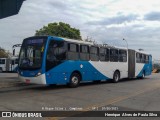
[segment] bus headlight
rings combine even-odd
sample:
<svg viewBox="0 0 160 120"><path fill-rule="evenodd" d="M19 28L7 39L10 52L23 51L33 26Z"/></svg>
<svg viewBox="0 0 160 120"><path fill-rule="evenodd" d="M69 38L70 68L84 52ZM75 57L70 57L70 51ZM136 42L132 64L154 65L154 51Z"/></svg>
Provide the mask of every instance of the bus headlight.
<svg viewBox="0 0 160 120"><path fill-rule="evenodd" d="M38 71L37 76L41 75L41 72L39 72Z"/></svg>
<svg viewBox="0 0 160 120"><path fill-rule="evenodd" d="M41 71L41 69L36 75L36 77L41 75L42 74Z"/></svg>

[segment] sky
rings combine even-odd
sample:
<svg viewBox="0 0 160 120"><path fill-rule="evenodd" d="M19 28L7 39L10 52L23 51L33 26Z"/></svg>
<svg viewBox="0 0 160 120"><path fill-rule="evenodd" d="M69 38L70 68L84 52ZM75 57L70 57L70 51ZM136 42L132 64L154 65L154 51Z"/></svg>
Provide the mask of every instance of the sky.
<svg viewBox="0 0 160 120"><path fill-rule="evenodd" d="M41 28L49 23L58 22L63 22L67 23L81 31L81 35L83 39L88 38L101 44L107 44L116 46L127 47L128 42L128 48L135 49L142 49L146 52L152 54L153 59L160 60L160 25L160 4L159 0L138 0L133 1L129 0L26 0L23 4L20 11L18 15L11 16L0 20L0 46L10 51L12 50L12 45L17 44L21 44L23 39L34 35L36 30ZM122 40L125 39L126 41Z"/></svg>

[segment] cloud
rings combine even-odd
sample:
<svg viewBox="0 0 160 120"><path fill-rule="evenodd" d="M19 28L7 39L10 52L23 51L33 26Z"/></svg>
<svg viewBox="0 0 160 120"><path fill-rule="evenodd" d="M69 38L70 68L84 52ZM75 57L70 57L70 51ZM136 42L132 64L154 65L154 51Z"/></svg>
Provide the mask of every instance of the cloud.
<svg viewBox="0 0 160 120"><path fill-rule="evenodd" d="M144 15L144 20L153 21L160 21L160 12L151 12L149 13Z"/></svg>
<svg viewBox="0 0 160 120"><path fill-rule="evenodd" d="M64 0L59 1L55 0L53 1L48 1L47 5L48 4L52 9L56 9L55 8L59 10L61 9L65 10L70 8L69 2L65 2Z"/></svg>
<svg viewBox="0 0 160 120"><path fill-rule="evenodd" d="M69 0L28 0L23 3L21 10L18 15L10 17L0 20L0 35L1 37L0 42L0 46L5 46L6 50L11 50L13 44L21 43L24 38L34 35L35 31L52 22L59 22L61 21L69 24L73 27L80 29L83 40L88 36L99 43L107 42L112 45L118 45L126 47L126 43L121 39L125 38L128 42L129 48L137 49L142 48L149 51L149 52L153 53L154 57L158 57L159 53L155 51L159 51L160 41L159 43L160 33L159 35L160 22L158 22L160 19L160 12L150 12L153 10L158 11L160 5L158 5L159 1L154 0L154 7L150 7L153 0L149 2L145 2L145 7L143 1L139 2L135 1L128 2L128 0L93 0L75 0L77 1ZM125 6L123 5L128 4Z"/></svg>
<svg viewBox="0 0 160 120"><path fill-rule="evenodd" d="M121 24L127 22L131 22L137 20L138 16L139 15L132 14L128 14L130 15L120 15L112 17L101 19L103 20L97 21L91 21L86 24L93 25L106 25Z"/></svg>
<svg viewBox="0 0 160 120"><path fill-rule="evenodd" d="M145 50L147 52L153 55L153 58L158 58L156 51L159 51L160 42L159 41L160 36L159 31L159 27L149 26L148 27L147 23L143 23L143 25L139 20L139 23L135 24L127 24L124 26L113 26L111 27L103 26L92 25L92 27L87 29L87 26L86 29L87 33L88 31L88 36L91 37L92 37L92 39L97 41L101 41L101 43L105 43L110 45L117 46L126 47L126 44L124 40L123 42L123 38L125 38L127 40L129 48L132 49L137 49L141 48Z"/></svg>

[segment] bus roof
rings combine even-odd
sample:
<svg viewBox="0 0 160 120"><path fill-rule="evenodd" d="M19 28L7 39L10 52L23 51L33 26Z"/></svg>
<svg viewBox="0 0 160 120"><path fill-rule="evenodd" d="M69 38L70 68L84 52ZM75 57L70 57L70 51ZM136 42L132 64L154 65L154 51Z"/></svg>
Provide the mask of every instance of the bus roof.
<svg viewBox="0 0 160 120"><path fill-rule="evenodd" d="M60 37L47 35L45 36L46 35L42 36L35 36L29 37L27 38L40 37L48 37L58 40L62 40L70 42L79 44L83 44L92 46L93 45L99 47L113 48L118 49L122 49L126 50L129 49L125 47L113 46L106 44L97 44L93 42L90 42L77 39L72 39ZM149 54L144 51L135 50L135 52L141 53L149 55L152 55L150 54ZM130 49L133 50L135 49Z"/></svg>
<svg viewBox="0 0 160 120"><path fill-rule="evenodd" d="M72 42L81 44L94 45L94 43L93 42L89 42L81 40L71 39L65 38L61 38L65 40L65 41Z"/></svg>
<svg viewBox="0 0 160 120"><path fill-rule="evenodd" d="M111 48L123 49L127 50L127 48L125 47L112 46L107 44L97 44L93 42L89 42L85 41L72 39L64 38L62 38L66 41L69 41L70 42L82 44L91 45L92 46L93 45L98 47L102 47Z"/></svg>
<svg viewBox="0 0 160 120"><path fill-rule="evenodd" d="M150 54L145 51L135 50L136 52L148 55L152 55Z"/></svg>

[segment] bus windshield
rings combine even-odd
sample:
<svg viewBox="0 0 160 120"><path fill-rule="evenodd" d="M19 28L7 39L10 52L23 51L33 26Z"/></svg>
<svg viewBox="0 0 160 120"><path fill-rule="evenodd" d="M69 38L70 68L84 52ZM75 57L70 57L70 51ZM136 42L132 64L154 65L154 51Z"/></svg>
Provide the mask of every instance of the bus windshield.
<svg viewBox="0 0 160 120"><path fill-rule="evenodd" d="M19 60L19 67L20 69L31 70L40 69L41 67L43 55L45 45L45 41L47 41L43 38L32 38L30 39L25 39L23 42L20 53Z"/></svg>

